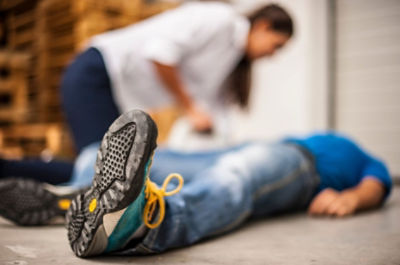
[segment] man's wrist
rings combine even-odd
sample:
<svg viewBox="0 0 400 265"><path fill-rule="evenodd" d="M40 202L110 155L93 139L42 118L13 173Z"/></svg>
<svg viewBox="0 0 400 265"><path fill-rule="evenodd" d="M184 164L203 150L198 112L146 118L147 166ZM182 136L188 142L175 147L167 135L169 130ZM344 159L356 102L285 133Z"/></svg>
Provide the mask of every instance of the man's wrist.
<svg viewBox="0 0 400 265"><path fill-rule="evenodd" d="M350 203L352 207L354 207L355 210L358 210L360 208L360 204L361 200L360 195L358 193L357 189L353 189L349 190L346 190L341 193L348 198L348 203Z"/></svg>

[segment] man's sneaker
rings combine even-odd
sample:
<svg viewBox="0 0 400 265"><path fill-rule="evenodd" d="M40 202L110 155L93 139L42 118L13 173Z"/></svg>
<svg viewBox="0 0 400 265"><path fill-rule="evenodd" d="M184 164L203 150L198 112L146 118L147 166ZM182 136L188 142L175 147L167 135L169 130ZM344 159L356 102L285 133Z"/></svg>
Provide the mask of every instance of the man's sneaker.
<svg viewBox="0 0 400 265"><path fill-rule="evenodd" d="M8 178L0 181L0 215L5 218L19 225L29 226L40 225L47 225L60 218L56 218L59 217L64 218L66 212L70 205L71 200L82 191L65 187L58 187L28 179L12 178Z"/></svg>
<svg viewBox="0 0 400 265"><path fill-rule="evenodd" d="M152 119L144 112L136 110L123 114L112 124L102 140L95 167L96 171L92 185L86 193L78 195L72 202L67 214L68 238L72 249L77 256L86 257L114 251L122 248L133 238L143 235L148 228L154 228L160 224L164 216L165 209L163 197L174 194L181 188L183 180L180 176L171 175L160 190L148 177L153 152L156 147L157 129ZM167 181L176 176L180 182L179 188L171 192L166 192Z"/></svg>

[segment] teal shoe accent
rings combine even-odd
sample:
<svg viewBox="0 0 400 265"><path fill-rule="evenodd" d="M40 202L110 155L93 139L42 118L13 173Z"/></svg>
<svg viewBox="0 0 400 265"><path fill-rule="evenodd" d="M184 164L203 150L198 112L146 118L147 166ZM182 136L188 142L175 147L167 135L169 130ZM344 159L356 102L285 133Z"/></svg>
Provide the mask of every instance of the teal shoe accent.
<svg viewBox="0 0 400 265"><path fill-rule="evenodd" d="M142 217L143 215L143 210L146 202L145 197L144 188L143 186L141 193L134 202L130 205L128 207L118 222L118 223L108 239L108 244L105 252L111 252L119 249L125 245L127 241L143 223Z"/></svg>
<svg viewBox="0 0 400 265"><path fill-rule="evenodd" d="M143 213L144 207L146 203L145 192L145 186L144 184L139 195L134 202L130 204L118 222L118 223L111 234L108 238L108 243L105 252L106 253L118 250L126 244L129 239L137 230L143 223ZM145 181L150 167L153 159L149 159L146 165L144 177Z"/></svg>

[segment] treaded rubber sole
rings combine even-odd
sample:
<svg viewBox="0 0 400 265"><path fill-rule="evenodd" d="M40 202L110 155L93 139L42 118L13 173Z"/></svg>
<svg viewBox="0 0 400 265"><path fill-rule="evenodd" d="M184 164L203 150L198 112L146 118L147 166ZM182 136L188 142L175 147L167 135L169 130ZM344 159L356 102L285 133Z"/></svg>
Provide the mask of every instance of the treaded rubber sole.
<svg viewBox="0 0 400 265"><path fill-rule="evenodd" d="M66 212L73 197L77 195L78 191L68 194L60 196L46 189L44 184L34 180L17 178L8 178L0 181L0 215L13 222L19 225L28 226L44 225L49 224L50 221L56 217L64 217Z"/></svg>
<svg viewBox="0 0 400 265"><path fill-rule="evenodd" d="M78 257L85 257L97 255L103 253L107 246L107 236L103 224L103 215L123 209L130 205L139 195L144 183L145 166L150 158L153 151L156 147L157 127L151 118L145 112L134 110L121 115L110 127L108 131L103 138L101 146L97 156L96 167L96 173L94 177L92 185L86 193L78 195L72 202L69 210L66 216L67 221L68 237L71 248Z"/></svg>

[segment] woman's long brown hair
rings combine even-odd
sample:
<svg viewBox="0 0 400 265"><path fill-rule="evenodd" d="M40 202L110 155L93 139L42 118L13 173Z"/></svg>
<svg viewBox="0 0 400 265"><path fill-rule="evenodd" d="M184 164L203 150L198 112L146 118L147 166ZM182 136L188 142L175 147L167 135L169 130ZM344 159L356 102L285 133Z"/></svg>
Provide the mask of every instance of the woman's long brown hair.
<svg viewBox="0 0 400 265"><path fill-rule="evenodd" d="M251 86L251 60L247 56L243 56L228 78L226 84L225 96L228 96L228 100L237 104L242 108L247 108L249 101ZM272 29L278 32L286 34L290 37L293 35L293 23L291 18L285 10L279 6L274 4L270 4L257 10L248 16L251 26L260 19L267 20L270 24Z"/></svg>

